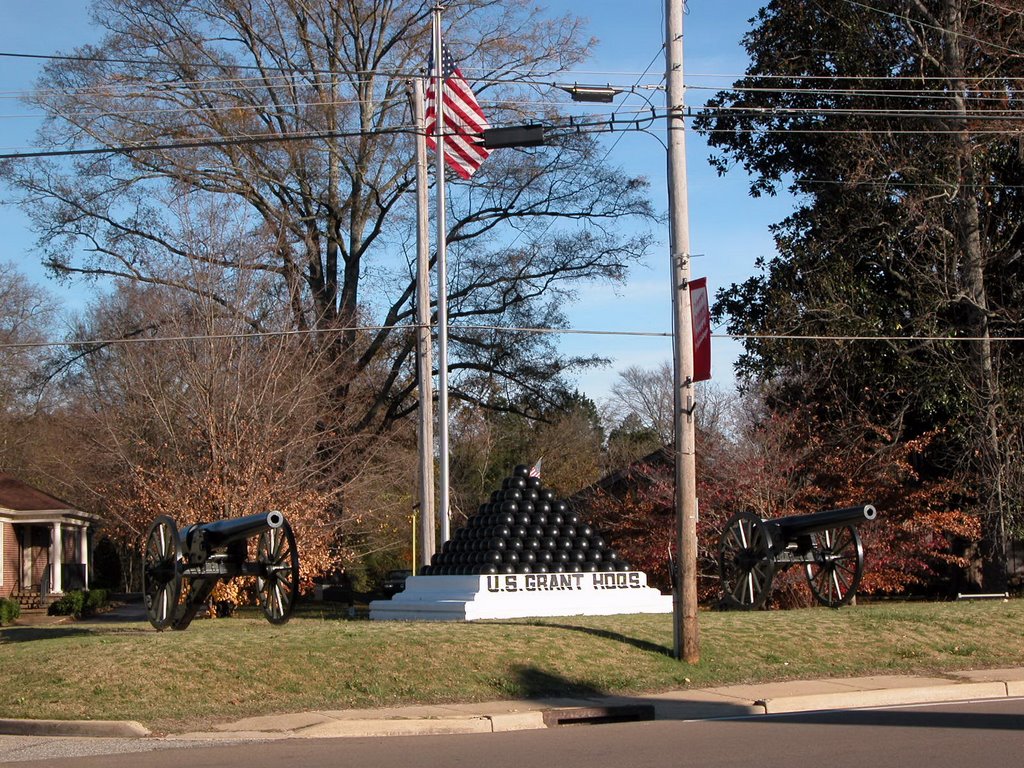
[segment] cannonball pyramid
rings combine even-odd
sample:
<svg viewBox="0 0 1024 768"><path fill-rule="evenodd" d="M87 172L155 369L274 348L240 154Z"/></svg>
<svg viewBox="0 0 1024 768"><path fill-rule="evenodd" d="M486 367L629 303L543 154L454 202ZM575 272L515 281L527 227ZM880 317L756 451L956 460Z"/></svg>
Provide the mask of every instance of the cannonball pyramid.
<svg viewBox="0 0 1024 768"><path fill-rule="evenodd" d="M492 493L490 502L484 503L433 557L431 564L421 567L420 576L630 571L631 567L601 536L563 501L557 500L551 490L544 488L538 477L531 477L527 465L516 465L512 475L503 481L502 488Z"/></svg>

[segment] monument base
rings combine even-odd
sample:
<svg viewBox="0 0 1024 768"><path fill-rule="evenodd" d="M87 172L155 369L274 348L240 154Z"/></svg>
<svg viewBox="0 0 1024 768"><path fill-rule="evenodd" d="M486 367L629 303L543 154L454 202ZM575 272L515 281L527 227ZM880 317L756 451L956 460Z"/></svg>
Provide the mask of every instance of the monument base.
<svg viewBox="0 0 1024 768"><path fill-rule="evenodd" d="M606 615L648 613L672 613L672 598L647 585L646 573L636 571L624 572L507 574L462 576L415 576L407 579L405 590L389 600L373 601L370 605L370 619L375 620L468 620L582 615Z"/></svg>

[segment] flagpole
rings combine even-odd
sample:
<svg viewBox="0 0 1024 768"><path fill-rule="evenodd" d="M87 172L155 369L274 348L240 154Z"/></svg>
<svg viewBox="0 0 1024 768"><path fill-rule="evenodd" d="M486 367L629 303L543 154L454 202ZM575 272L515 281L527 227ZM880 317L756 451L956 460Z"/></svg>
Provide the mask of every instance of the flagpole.
<svg viewBox="0 0 1024 768"><path fill-rule="evenodd" d="M428 215L429 205L427 148L425 131L424 78L418 77L412 81L412 95L414 117L417 128L415 145L416 167L417 226L416 292L416 319L417 374L419 391L419 427L418 431L420 518L421 557L419 565L430 565L435 549L434 462L433 387L429 263L429 236Z"/></svg>
<svg viewBox="0 0 1024 768"><path fill-rule="evenodd" d="M439 460L439 498L438 511L440 526L440 540L442 544L449 539L450 509L449 476L448 387L448 358L447 337L448 325L446 259L446 218L443 86L441 20L444 7L439 3L432 8L433 57L435 137L435 154L436 166L435 177L436 213L436 246L438 277L437 317L438 329L438 426Z"/></svg>

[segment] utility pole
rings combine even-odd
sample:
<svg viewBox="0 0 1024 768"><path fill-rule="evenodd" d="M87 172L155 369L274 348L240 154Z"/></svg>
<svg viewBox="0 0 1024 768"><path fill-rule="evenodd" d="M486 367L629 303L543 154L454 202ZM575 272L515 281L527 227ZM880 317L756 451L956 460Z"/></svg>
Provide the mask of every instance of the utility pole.
<svg viewBox="0 0 1024 768"><path fill-rule="evenodd" d="M668 166L669 232L672 290L673 326L676 544L676 572L674 576L674 657L692 664L700 660L700 645L697 615L697 552L696 519L697 515L694 412L695 402L694 368L689 287L690 271L690 245L685 137L685 92L683 54L683 0L666 0L666 98L668 113Z"/></svg>
<svg viewBox="0 0 1024 768"><path fill-rule="evenodd" d="M413 78L411 93L416 132L417 257L416 268L416 339L419 406L418 450L419 454L419 511L421 548L419 565L429 565L435 549L434 486L433 378L429 268L428 163L425 130L425 112L423 78ZM414 553L413 571L417 570Z"/></svg>

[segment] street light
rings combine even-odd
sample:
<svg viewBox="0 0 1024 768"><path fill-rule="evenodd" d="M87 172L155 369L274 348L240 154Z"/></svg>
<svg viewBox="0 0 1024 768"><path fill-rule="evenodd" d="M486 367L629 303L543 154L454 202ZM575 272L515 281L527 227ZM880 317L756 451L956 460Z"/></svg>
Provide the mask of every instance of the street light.
<svg viewBox="0 0 1024 768"><path fill-rule="evenodd" d="M572 101L581 102L604 103L612 103L616 95L622 92L621 88L620 90L609 85L603 86L595 86L581 85L575 83L570 86L555 86L571 95Z"/></svg>

